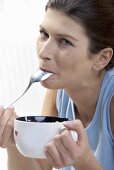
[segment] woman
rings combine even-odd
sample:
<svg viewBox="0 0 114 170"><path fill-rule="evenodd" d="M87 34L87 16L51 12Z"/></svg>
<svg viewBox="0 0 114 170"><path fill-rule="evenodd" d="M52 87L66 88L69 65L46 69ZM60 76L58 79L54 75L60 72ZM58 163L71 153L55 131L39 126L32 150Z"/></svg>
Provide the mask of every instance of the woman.
<svg viewBox="0 0 114 170"><path fill-rule="evenodd" d="M8 153L8 167L12 170L21 170L26 168L30 170L50 170L54 167L59 169L66 170L109 170L114 170L114 96L113 98L114 90L114 57L113 53L114 47L114 2L111 0L93 0L89 1L81 0L49 0L46 6L46 14L40 26L40 34L38 38L37 47L40 69L54 73L51 77L41 83L44 87L48 88L44 102L42 114L46 115L67 117L72 120L64 124L67 130L65 130L54 138L51 142L49 142L45 148L45 153L47 157L47 160L36 160L25 158L17 151L13 142L11 142L12 128L10 128L9 136L7 135L8 131L8 124L12 124L14 112L13 108L8 109L3 113L3 108L1 108L1 126L3 130L1 132L1 147L7 147ZM78 134L78 140L76 143L72 138L69 130L75 130Z"/></svg>

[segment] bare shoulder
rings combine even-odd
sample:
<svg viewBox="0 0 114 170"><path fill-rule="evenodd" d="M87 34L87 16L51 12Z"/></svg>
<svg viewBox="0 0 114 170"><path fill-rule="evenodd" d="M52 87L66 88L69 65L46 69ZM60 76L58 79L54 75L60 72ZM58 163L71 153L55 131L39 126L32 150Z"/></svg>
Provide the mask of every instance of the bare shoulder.
<svg viewBox="0 0 114 170"><path fill-rule="evenodd" d="M113 137L114 135L114 96L113 96L111 101L110 110L110 115L111 125Z"/></svg>
<svg viewBox="0 0 114 170"><path fill-rule="evenodd" d="M45 96L43 103L42 111L42 115L57 116L58 115L56 107L56 100L57 90L47 90Z"/></svg>

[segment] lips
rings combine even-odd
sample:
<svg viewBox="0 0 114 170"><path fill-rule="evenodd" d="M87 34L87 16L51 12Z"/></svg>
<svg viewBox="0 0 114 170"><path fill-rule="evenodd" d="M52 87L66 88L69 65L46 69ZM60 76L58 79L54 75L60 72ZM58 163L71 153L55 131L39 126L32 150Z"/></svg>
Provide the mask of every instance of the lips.
<svg viewBox="0 0 114 170"><path fill-rule="evenodd" d="M53 73L54 74L53 72L47 69L46 69L39 67L39 69L45 72Z"/></svg>

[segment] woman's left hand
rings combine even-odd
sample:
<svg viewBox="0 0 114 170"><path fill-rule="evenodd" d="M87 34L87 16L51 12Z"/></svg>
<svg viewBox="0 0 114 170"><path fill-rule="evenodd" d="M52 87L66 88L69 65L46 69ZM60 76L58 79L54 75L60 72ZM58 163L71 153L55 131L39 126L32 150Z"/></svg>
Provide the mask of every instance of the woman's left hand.
<svg viewBox="0 0 114 170"><path fill-rule="evenodd" d="M64 126L69 130L65 130L60 134L56 135L54 139L48 143L46 147L45 148L45 153L52 166L56 168L61 168L67 166L74 166L74 168L81 169L83 169L82 166L84 166L88 160L87 160L91 152L89 148L89 146L87 136L81 121L79 120L75 120L73 121L69 121L64 123ZM71 130L73 130L77 132L78 134L78 140L75 142L72 137L70 131Z"/></svg>

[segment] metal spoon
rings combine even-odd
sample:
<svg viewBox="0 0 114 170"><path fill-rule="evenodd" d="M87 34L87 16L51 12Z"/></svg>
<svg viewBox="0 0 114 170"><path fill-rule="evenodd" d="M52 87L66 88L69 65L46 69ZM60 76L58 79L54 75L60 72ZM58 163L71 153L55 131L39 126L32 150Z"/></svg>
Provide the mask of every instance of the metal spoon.
<svg viewBox="0 0 114 170"><path fill-rule="evenodd" d="M14 101L8 106L5 110L9 108L11 106L23 96L28 90L34 82L38 82L42 81L46 79L52 75L52 73L41 71L43 70L38 70L31 75L29 83L27 87L23 93Z"/></svg>

